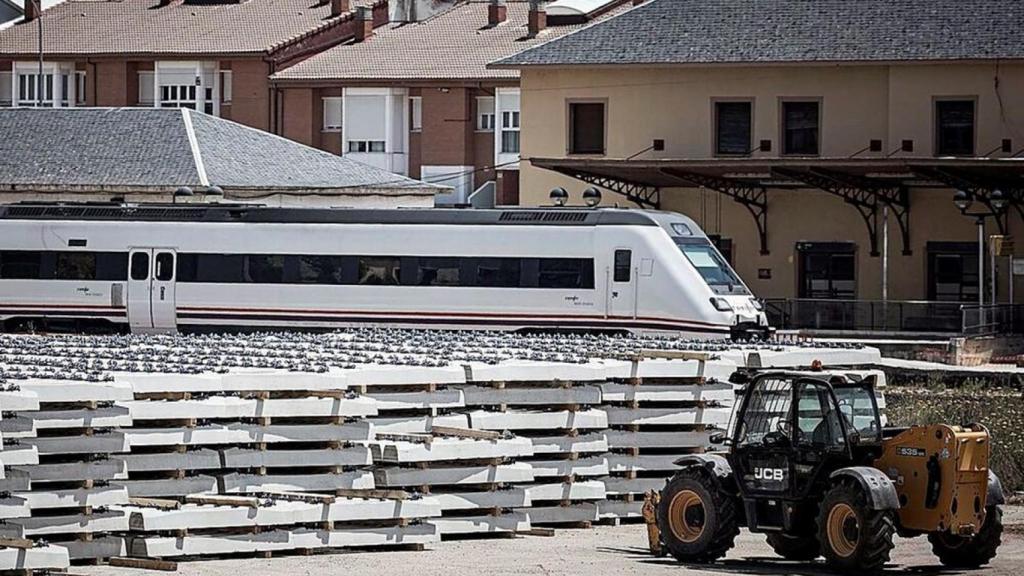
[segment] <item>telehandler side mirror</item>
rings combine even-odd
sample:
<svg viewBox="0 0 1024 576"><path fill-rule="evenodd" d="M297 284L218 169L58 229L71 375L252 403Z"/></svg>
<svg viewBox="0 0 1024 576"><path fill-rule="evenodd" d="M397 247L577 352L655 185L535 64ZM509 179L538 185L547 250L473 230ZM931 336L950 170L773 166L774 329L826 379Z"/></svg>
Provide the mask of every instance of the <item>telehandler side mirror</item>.
<svg viewBox="0 0 1024 576"><path fill-rule="evenodd" d="M709 443L716 445L722 445L728 443L728 438L725 432L715 432L709 436Z"/></svg>

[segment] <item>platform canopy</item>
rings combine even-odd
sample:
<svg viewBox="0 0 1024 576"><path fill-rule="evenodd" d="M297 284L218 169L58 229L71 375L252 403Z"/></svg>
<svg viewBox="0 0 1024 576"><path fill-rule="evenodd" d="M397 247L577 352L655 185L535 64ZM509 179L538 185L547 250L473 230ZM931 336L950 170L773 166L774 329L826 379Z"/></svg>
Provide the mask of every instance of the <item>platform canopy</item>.
<svg viewBox="0 0 1024 576"><path fill-rule="evenodd" d="M1011 206L1024 218L1024 158L803 158L786 158L652 159L530 158L531 165L557 172L621 194L642 207L661 208L662 190L670 188L703 188L716 191L744 205L750 212L758 227L762 253L767 253L768 189L813 189L837 195L857 209L868 227L872 255L878 255L878 206L890 206L901 229L904 253L909 255L910 190L916 188L951 189L963 190L990 211L996 212L990 201L993 192L999 190ZM1002 218L996 218L1001 229L1005 229L1005 211Z"/></svg>

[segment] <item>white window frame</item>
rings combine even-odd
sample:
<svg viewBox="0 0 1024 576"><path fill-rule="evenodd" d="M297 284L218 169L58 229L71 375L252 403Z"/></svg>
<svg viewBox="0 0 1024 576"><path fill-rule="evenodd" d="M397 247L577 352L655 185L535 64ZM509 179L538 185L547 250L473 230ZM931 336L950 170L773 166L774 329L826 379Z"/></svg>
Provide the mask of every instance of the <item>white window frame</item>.
<svg viewBox="0 0 1024 576"><path fill-rule="evenodd" d="M521 136L518 136L521 132L521 111L517 110L503 110L501 113L500 150L502 154L520 154L521 148ZM504 146L504 133L517 133L517 146L517 150L506 150Z"/></svg>
<svg viewBox="0 0 1024 576"><path fill-rule="evenodd" d="M348 140L346 153L387 153L387 142L384 140ZM375 151L374 147L378 148Z"/></svg>
<svg viewBox="0 0 1024 576"><path fill-rule="evenodd" d="M495 107L495 98L492 96L476 97L477 110L476 119L476 126L475 130L478 132L494 132L496 124ZM485 107L483 103L488 103L489 105ZM489 112L484 112L485 109L489 109Z"/></svg>
<svg viewBox="0 0 1024 576"><path fill-rule="evenodd" d="M322 132L341 132L343 128L344 118L344 99L342 96L322 97ZM328 113L329 105L337 105L337 122L333 123L329 122L329 117Z"/></svg>
<svg viewBox="0 0 1024 576"><path fill-rule="evenodd" d="M422 132L422 97L418 96L412 96L408 98L410 103L409 110L409 132Z"/></svg>

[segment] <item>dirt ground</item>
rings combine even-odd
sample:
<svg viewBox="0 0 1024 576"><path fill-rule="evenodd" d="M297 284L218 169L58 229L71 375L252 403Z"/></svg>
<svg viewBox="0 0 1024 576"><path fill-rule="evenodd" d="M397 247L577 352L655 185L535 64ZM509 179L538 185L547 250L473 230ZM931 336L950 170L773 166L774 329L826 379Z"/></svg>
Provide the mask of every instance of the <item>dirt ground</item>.
<svg viewBox="0 0 1024 576"><path fill-rule="evenodd" d="M372 576L408 574L418 576L483 576L516 575L556 576L569 575L596 576L684 576L734 574L782 576L824 576L828 574L820 564L803 564L779 560L764 542L764 537L743 531L725 560L709 566L685 566L666 558L654 558L646 553L646 533L643 525L623 525L616 527L601 526L590 530L559 530L554 537L520 537L513 539L464 540L435 544L421 552L369 552L276 557L271 559L241 559L180 563L177 573L183 576L299 576ZM932 555L927 539L898 540L887 574L952 575L960 572L943 570ZM991 566L970 573L980 576L1017 576L1024 565L1024 530L1005 533L1000 553ZM110 576L155 576L156 572L114 568L102 566L74 568L74 573ZM1017 520L1024 516L1024 510L1011 510L1007 517Z"/></svg>

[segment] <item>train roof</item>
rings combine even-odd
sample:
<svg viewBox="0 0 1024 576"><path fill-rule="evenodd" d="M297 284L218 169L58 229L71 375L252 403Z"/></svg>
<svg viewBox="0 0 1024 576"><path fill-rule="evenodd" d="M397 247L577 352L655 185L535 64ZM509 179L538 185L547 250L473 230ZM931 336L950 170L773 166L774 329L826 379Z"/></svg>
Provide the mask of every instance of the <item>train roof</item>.
<svg viewBox="0 0 1024 576"><path fill-rule="evenodd" d="M0 206L0 220L148 221L207 222L342 224L504 225L599 226L624 225L668 227L669 222L686 222L699 234L699 229L689 218L676 214L635 209L567 207L488 209L401 208L397 209L303 208L283 208L246 204L145 204L141 205L108 203L41 203L25 202Z"/></svg>

